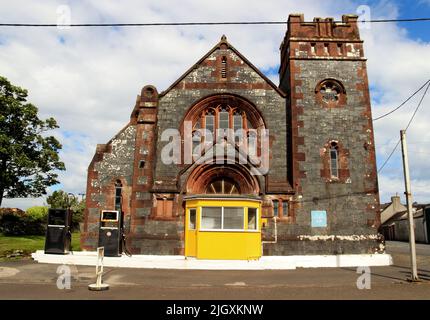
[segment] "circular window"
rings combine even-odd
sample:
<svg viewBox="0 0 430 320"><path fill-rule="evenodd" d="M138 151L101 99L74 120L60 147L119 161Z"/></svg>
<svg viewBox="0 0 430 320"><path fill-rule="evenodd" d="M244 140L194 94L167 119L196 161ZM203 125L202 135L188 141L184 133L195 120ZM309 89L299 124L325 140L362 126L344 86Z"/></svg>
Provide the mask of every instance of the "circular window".
<svg viewBox="0 0 430 320"><path fill-rule="evenodd" d="M317 99L321 102L328 106L333 106L344 105L346 101L345 100L345 91L342 85L336 80L329 79L323 81L319 83L315 91L317 95Z"/></svg>
<svg viewBox="0 0 430 320"><path fill-rule="evenodd" d="M320 90L320 92L322 96L322 100L327 103L332 102L336 102L339 100L339 96L341 91L338 85L332 82L328 82L324 83Z"/></svg>

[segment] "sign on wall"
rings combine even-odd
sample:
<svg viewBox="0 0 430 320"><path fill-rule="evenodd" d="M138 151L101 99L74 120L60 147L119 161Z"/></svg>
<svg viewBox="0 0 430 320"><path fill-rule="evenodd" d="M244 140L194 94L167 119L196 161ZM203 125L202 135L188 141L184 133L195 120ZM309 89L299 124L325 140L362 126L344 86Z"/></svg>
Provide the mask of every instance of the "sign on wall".
<svg viewBox="0 0 430 320"><path fill-rule="evenodd" d="M327 227L327 214L325 210L323 211L311 211L311 227Z"/></svg>

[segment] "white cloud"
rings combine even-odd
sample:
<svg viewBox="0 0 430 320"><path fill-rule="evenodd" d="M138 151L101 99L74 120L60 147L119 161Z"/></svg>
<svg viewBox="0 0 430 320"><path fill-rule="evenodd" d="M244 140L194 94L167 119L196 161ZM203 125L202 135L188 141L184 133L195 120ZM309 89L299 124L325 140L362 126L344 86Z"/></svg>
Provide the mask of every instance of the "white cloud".
<svg viewBox="0 0 430 320"><path fill-rule="evenodd" d="M204 54L218 42L221 35L226 34L230 42L260 69L276 69L279 63L279 46L287 29L285 25L270 26L219 26L185 27L73 28L64 31L53 28L0 28L0 74L10 79L13 83L29 90L31 102L38 106L42 117L54 116L62 129L55 131L65 149L60 153L68 171L60 174L62 186L66 190L77 194L85 190L86 169L94 153L96 143L105 143L127 123L135 102L136 96L144 85L153 84L161 91L165 89ZM11 22L22 22L55 23L57 18L56 11L58 5L70 4L73 23L104 22L157 22L286 20L290 13L304 12L307 21L319 16L334 16L338 21L342 14L355 12L360 3L336 0L322 2L308 1L264 1L264 11L261 1L199 1L183 0L180 5L172 5L171 1L81 1L47 1L41 2L19 0L2 5L2 16ZM426 58L429 54L429 44L409 40L406 32L393 24L374 24L371 29L361 31L366 45L370 83L380 93L379 102L373 104L375 115L382 114L397 104L424 81L430 70ZM399 130L405 122L405 113L401 112L375 124L379 158L384 158L391 150L383 144L397 139ZM418 138L430 141L426 128L425 119L430 114L424 109L408 134L411 143ZM383 0L379 6L372 8L372 18L398 16L397 7ZM411 167L420 169L420 176L430 182L430 177L426 172L427 165L424 157L411 156ZM381 194L386 198L392 191L384 183L381 178ZM6 200L9 205L25 206L22 201ZM270 74L270 78L277 84L276 75ZM404 110L412 112L412 105Z"/></svg>

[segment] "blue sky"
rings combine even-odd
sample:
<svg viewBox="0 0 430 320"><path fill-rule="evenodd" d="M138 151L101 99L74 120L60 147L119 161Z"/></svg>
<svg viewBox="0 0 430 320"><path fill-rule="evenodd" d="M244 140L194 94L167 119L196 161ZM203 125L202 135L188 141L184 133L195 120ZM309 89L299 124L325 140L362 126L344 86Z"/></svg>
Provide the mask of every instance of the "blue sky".
<svg viewBox="0 0 430 320"><path fill-rule="evenodd" d="M393 1L398 7L398 18L402 19L413 18L426 18L430 17L430 1ZM411 23L405 22L403 23L399 23L399 26L406 29L408 33L409 38L429 42L430 40L430 29L429 22L423 22ZM376 3L376 1L369 1L369 3Z"/></svg>
<svg viewBox="0 0 430 320"><path fill-rule="evenodd" d="M127 123L137 95L145 84L154 84L160 92L165 89L216 44L223 33L240 52L278 84L279 48L286 26L234 26L139 28L105 28L39 29L0 28L0 73L15 84L28 89L31 101L39 107L41 117L55 117L61 128L54 133L63 144L61 155L68 170L60 174L61 184L48 191L62 188L77 195L85 190L87 167L98 143L106 143ZM17 0L0 4L0 20L10 22L56 23L58 7L65 4L70 6L72 23L95 22L145 22L286 20L289 13L304 13L306 21L317 17L332 17L340 21L342 14L357 14L361 5L369 5L371 19L430 17L430 0L404 1L304 0L300 1L276 0L264 0L265 10L261 10L261 0L182 0L180 6L172 6L169 0L150 1L132 0L119 1L111 0L47 1ZM361 29L361 35L365 42L365 54L368 59L368 70L374 116L381 115L397 106L430 77L430 22L374 24L369 29ZM417 201L430 202L430 167L428 159L430 147L430 132L427 128L430 115L430 99L426 99L408 134L413 193ZM374 123L378 165L384 161L399 138L399 130L405 126L420 97L418 96L403 108L388 118ZM403 180L400 154L398 150L379 176L381 199L386 202L393 193L403 194ZM27 207L34 204L43 204L44 198L34 199L11 199L4 201L3 206Z"/></svg>

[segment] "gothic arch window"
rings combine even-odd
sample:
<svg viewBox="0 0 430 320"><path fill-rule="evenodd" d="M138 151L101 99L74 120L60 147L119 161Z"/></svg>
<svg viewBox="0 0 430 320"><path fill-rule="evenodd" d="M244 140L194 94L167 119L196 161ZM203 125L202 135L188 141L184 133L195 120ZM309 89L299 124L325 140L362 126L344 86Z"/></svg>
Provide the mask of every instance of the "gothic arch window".
<svg viewBox="0 0 430 320"><path fill-rule="evenodd" d="M339 154L338 145L336 142L332 142L330 146L330 174L332 178L338 179L339 177Z"/></svg>
<svg viewBox="0 0 430 320"><path fill-rule="evenodd" d="M350 157L349 150L345 148L341 142L336 140L329 140L324 146L321 150L322 167L321 172L321 177L325 179L329 183L350 183L349 158Z"/></svg>
<svg viewBox="0 0 430 320"><path fill-rule="evenodd" d="M115 204L114 202L115 210L121 212L122 196L122 184L120 180L117 180L115 183Z"/></svg>
<svg viewBox="0 0 430 320"><path fill-rule="evenodd" d="M317 84L315 91L316 97L319 104L320 104L324 107L334 108L335 107L343 107L346 103L346 92L342 83L334 79L326 79Z"/></svg>
<svg viewBox="0 0 430 320"><path fill-rule="evenodd" d="M183 140L191 143L184 146L182 155L184 158L189 156L193 163L202 157L199 156L206 156L210 157L212 153L215 157L218 151L225 145L224 156L226 155L225 151L232 152L230 146L233 145L238 149L247 151L253 137L260 134L266 127L264 120L259 110L252 104L243 98L233 95L211 95L197 103L189 109L182 122L180 129ZM194 152L200 139L201 152ZM259 147L255 155L260 155L261 151ZM194 147L187 147L190 145Z"/></svg>
<svg viewBox="0 0 430 320"><path fill-rule="evenodd" d="M247 132L251 129L254 129L252 124L246 112L239 107L232 107L227 104L220 104L215 107L209 107L203 111L201 116L194 120L193 131L197 123L202 124L201 129L206 129L212 133L212 138L215 138L217 130L221 130L232 129L235 135L235 142L239 144L244 136L243 132Z"/></svg>

